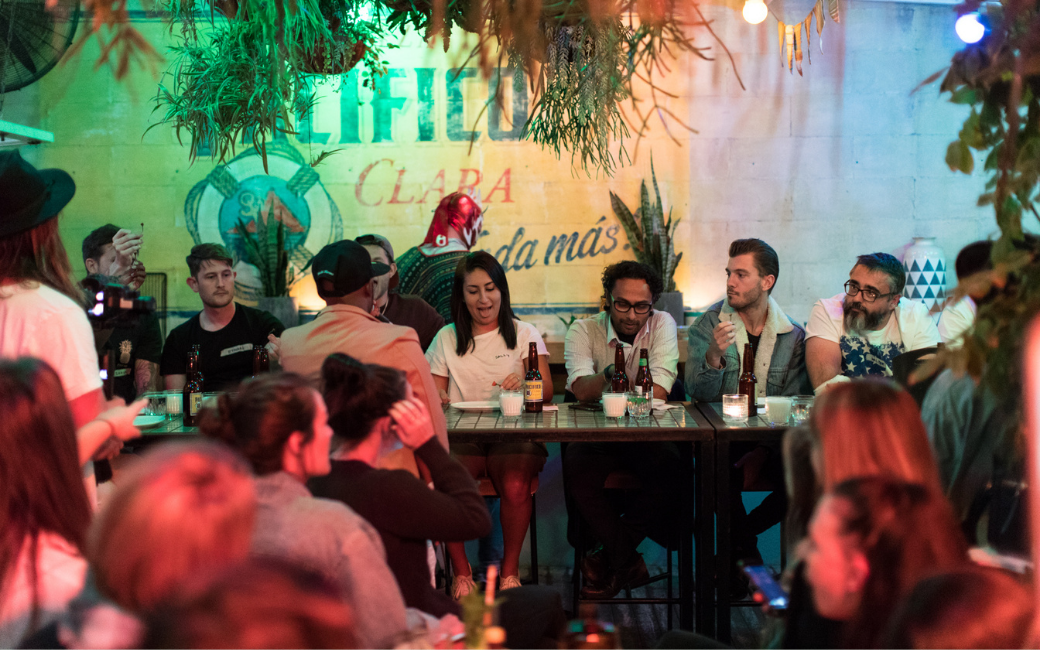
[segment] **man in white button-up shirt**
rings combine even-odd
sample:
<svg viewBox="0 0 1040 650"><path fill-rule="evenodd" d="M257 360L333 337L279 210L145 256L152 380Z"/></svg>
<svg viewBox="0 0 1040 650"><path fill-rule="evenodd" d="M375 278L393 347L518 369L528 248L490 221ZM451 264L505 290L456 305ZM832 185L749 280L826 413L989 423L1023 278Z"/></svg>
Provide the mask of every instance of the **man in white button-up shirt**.
<svg viewBox="0 0 1040 650"><path fill-rule="evenodd" d="M674 508L679 472L679 452L674 442L610 442L606 443L575 443L568 445L564 459L564 475L570 516L583 518L584 527L601 547L586 555L581 569L585 579L583 598L613 598L621 589L638 586L649 578L646 566L636 547L647 536L667 545L675 533L671 526L677 518ZM602 277L607 309L594 318L574 322L567 334L565 346L568 390L581 401L597 401L610 382L616 348L622 346L630 384L636 380L641 347L647 349L655 399L666 399L677 377L678 351L676 324L670 315L652 310L664 287L661 279L652 268L630 260L607 267ZM608 474L622 468L638 475L642 487L632 505L621 513L607 496L603 485ZM587 540L572 539L572 543L587 545Z"/></svg>

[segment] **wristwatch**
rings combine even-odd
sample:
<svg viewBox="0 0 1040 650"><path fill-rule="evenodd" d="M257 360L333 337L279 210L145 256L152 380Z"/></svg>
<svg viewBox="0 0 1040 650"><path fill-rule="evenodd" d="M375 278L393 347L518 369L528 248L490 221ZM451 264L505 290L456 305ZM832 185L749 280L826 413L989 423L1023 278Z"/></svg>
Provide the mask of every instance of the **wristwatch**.
<svg viewBox="0 0 1040 650"><path fill-rule="evenodd" d="M611 364L605 368L603 372L603 376L608 382L612 380L612 376L615 370L615 364Z"/></svg>

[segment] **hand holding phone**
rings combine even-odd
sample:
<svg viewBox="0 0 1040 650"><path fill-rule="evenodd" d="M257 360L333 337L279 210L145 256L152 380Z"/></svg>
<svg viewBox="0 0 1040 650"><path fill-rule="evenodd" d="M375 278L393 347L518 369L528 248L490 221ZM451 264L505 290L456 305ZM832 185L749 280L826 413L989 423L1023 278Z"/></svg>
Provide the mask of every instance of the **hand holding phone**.
<svg viewBox="0 0 1040 650"><path fill-rule="evenodd" d="M434 437L434 432L431 417L425 404L414 396L397 402L389 409L389 415L396 427L397 435L403 445L411 449L415 449L421 446Z"/></svg>
<svg viewBox="0 0 1040 650"><path fill-rule="evenodd" d="M741 568L751 581L755 588L764 598L764 604L775 610L785 610L788 606L788 595L771 574L769 569L763 565L746 565Z"/></svg>

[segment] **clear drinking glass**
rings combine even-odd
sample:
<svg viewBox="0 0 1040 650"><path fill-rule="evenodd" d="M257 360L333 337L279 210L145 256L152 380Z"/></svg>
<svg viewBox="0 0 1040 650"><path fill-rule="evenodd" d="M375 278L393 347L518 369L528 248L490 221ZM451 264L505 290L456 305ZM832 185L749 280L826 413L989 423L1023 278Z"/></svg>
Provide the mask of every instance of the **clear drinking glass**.
<svg viewBox="0 0 1040 650"><path fill-rule="evenodd" d="M176 419L181 417L182 411L182 397L183 395L181 391L172 391L164 391L166 408L166 412L168 419Z"/></svg>
<svg viewBox="0 0 1040 650"><path fill-rule="evenodd" d="M790 416L792 424L797 425L804 423L808 419L814 400L813 396L798 396L791 399L791 411Z"/></svg>
<svg viewBox="0 0 1040 650"><path fill-rule="evenodd" d="M780 396L765 397L765 418L771 427L783 426L787 426L791 412L791 398Z"/></svg>
<svg viewBox="0 0 1040 650"><path fill-rule="evenodd" d="M627 405L627 392L617 392L605 391L602 395L602 401L604 413L606 417L617 418L624 417Z"/></svg>
<svg viewBox="0 0 1040 650"><path fill-rule="evenodd" d="M723 395L723 416L724 420L735 422L746 422L748 418L748 399L746 395L740 394L732 394L728 395Z"/></svg>
<svg viewBox="0 0 1040 650"><path fill-rule="evenodd" d="M140 415L146 415L161 416L165 417L167 412L165 392L150 392L141 396L141 399L149 400L145 407L141 410Z"/></svg>
<svg viewBox="0 0 1040 650"><path fill-rule="evenodd" d="M627 393L627 407L630 416L637 418L648 418L652 409L652 398L641 392L633 392Z"/></svg>

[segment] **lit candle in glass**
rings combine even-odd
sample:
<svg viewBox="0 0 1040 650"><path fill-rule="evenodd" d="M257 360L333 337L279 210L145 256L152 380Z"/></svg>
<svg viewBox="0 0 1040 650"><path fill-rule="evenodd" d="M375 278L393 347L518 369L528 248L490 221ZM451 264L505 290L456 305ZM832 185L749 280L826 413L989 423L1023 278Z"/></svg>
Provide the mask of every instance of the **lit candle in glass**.
<svg viewBox="0 0 1040 650"><path fill-rule="evenodd" d="M742 422L746 421L748 417L748 403L747 396L740 394L733 394L729 395L723 395L723 417L727 420Z"/></svg>

